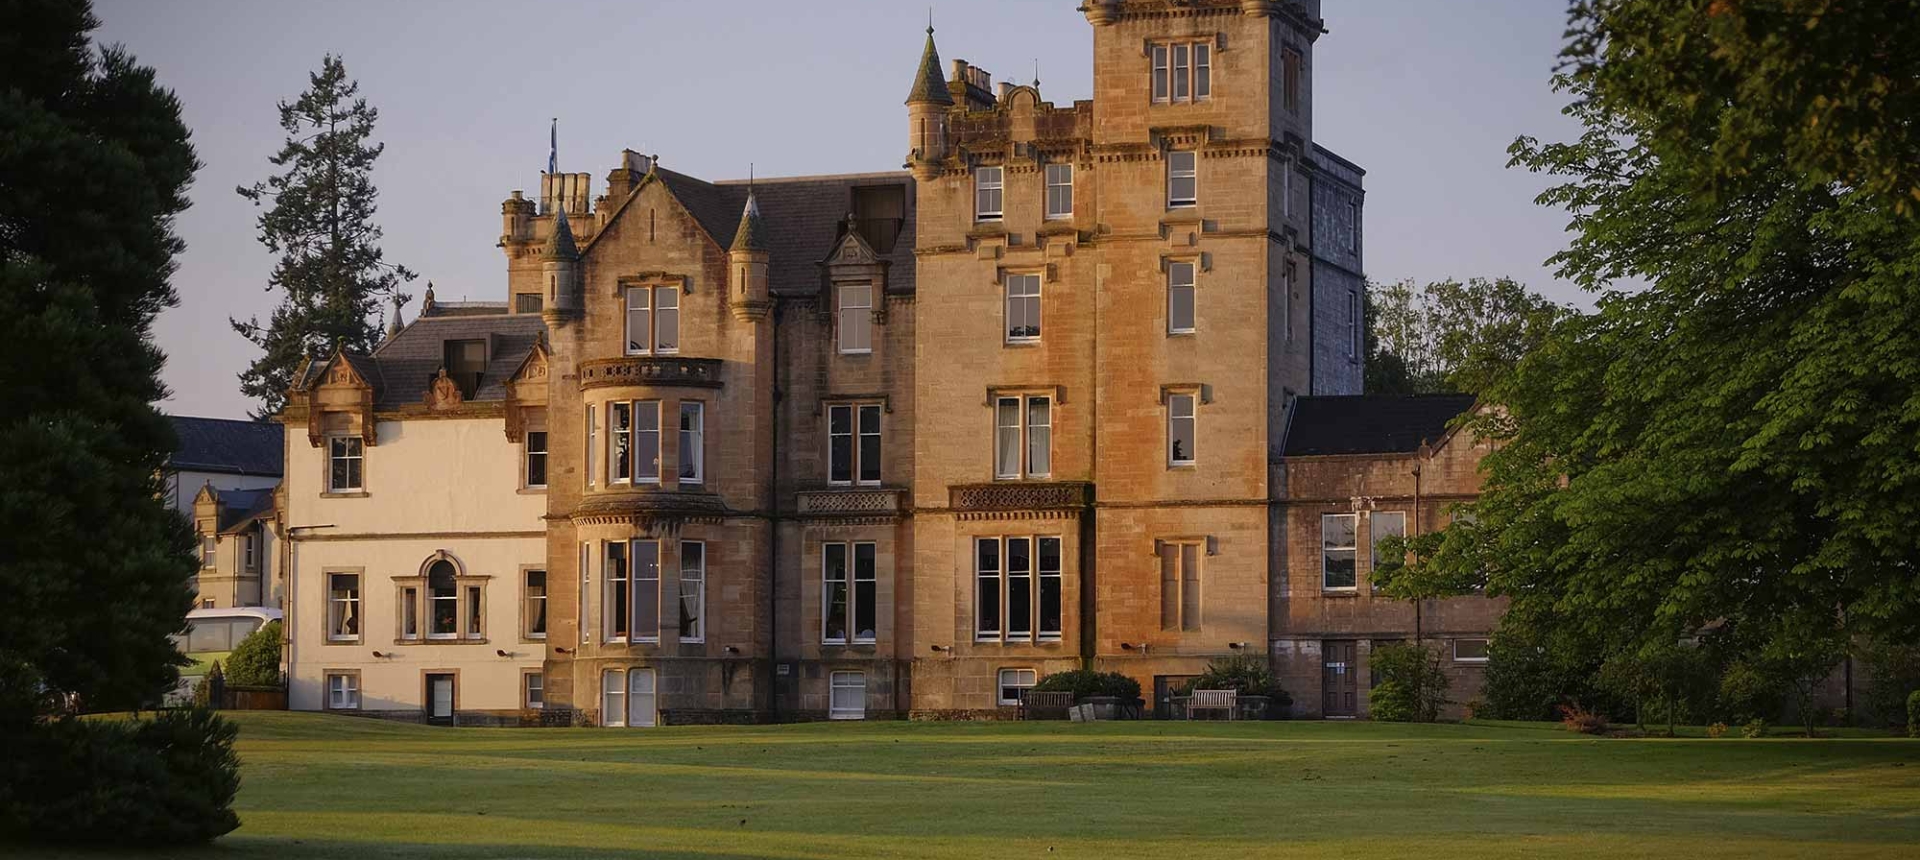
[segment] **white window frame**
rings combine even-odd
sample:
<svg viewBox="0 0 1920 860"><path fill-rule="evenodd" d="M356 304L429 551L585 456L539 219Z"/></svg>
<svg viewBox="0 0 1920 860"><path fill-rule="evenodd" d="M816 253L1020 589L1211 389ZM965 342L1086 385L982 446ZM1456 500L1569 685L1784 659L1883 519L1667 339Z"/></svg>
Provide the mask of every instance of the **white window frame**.
<svg viewBox="0 0 1920 860"><path fill-rule="evenodd" d="M1358 515L1353 513L1344 514L1321 514L1320 540L1319 542L1321 559L1322 577L1321 587L1322 591L1343 593L1356 591L1358 584L1357 548L1358 536ZM1334 553L1347 552L1354 561L1354 584L1338 586L1328 584L1328 560ZM1344 521L1350 524L1348 528L1351 535L1351 542L1343 544L1332 544L1328 543L1330 533L1329 524L1336 521Z"/></svg>
<svg viewBox="0 0 1920 860"><path fill-rule="evenodd" d="M522 705L524 710L544 710L544 674L540 671L522 672Z"/></svg>
<svg viewBox="0 0 1920 860"><path fill-rule="evenodd" d="M652 538L641 538L628 541L628 573L630 584L629 643L658 643L661 639L662 586L664 541ZM652 631L650 635L643 632L640 599L644 589L651 587L653 611L646 621L650 622ZM642 547L652 545L651 577L642 579Z"/></svg>
<svg viewBox="0 0 1920 860"><path fill-rule="evenodd" d="M364 632L362 577L360 573L349 571L331 571L326 573L327 593L327 640L331 642L359 642ZM350 580L351 585L346 596L339 596L340 589L335 583L342 579ZM352 628L350 633L345 630L348 625Z"/></svg>
<svg viewBox="0 0 1920 860"><path fill-rule="evenodd" d="M361 708L360 685L360 678L357 673L345 672L330 672L325 674L326 694L326 710L357 710Z"/></svg>
<svg viewBox="0 0 1920 860"><path fill-rule="evenodd" d="M829 718L833 720L864 720L867 685L866 673L859 671L835 671L830 673ZM844 707L839 703L841 690L858 690L858 708Z"/></svg>
<svg viewBox="0 0 1920 860"><path fill-rule="evenodd" d="M217 535L210 533L202 533L200 542L201 568L206 569L213 569L217 567Z"/></svg>
<svg viewBox="0 0 1920 860"><path fill-rule="evenodd" d="M1166 170L1167 209L1180 209L1197 207L1198 193L1197 168L1197 152L1193 150L1172 150L1167 153ZM1192 189L1191 196L1181 197L1176 194L1175 183L1181 179L1190 180Z"/></svg>
<svg viewBox="0 0 1920 860"><path fill-rule="evenodd" d="M1004 168L998 166L984 167L974 169L974 184L976 208L976 221L982 222L1003 220L1004 214Z"/></svg>
<svg viewBox="0 0 1920 860"><path fill-rule="evenodd" d="M1166 425L1167 439L1167 466L1172 467L1188 467L1197 465L1198 431L1198 412L1199 398L1197 392L1169 392L1167 399ZM1184 458L1175 451L1175 443L1178 437L1177 427L1183 422L1191 428L1188 435L1192 442L1193 450L1186 452Z"/></svg>
<svg viewBox="0 0 1920 860"><path fill-rule="evenodd" d="M1074 165L1070 162L1047 163L1044 168L1045 194L1045 220L1072 219L1074 212Z"/></svg>
<svg viewBox="0 0 1920 860"><path fill-rule="evenodd" d="M1483 638L1462 638L1450 640L1450 651L1453 662L1460 663L1483 664L1489 662L1490 658L1486 650L1490 645L1490 640ZM1461 642L1479 642L1482 647L1482 656L1476 657L1464 657L1460 655L1459 647Z"/></svg>
<svg viewBox="0 0 1920 860"><path fill-rule="evenodd" d="M1041 342L1044 332L1043 320L1044 290L1041 277L1038 273L1026 272L1008 272L1003 279L1003 333L1007 344L1028 344ZM1013 328L1016 315L1016 300L1021 308L1020 315L1024 318L1030 308L1033 334L1015 334Z"/></svg>
<svg viewBox="0 0 1920 860"><path fill-rule="evenodd" d="M975 535L970 544L973 565L974 639L977 643L1016 644L1061 642L1067 610L1061 569L1065 566L1063 536L1056 534ZM1012 631L1012 597L1015 575L1010 562L1009 546L1012 541L1027 541L1029 566L1019 578L1025 580L1028 596L1027 631ZM1057 629L1047 629L1042 609L1045 591L1050 584L1057 591L1060 604ZM987 627L981 614L985 605L982 584L987 579L993 580L993 607L997 614L997 626ZM994 548L993 562L998 566L994 571L983 570L981 548L990 543ZM1050 541L1054 546L1055 568L1049 569L1043 561L1047 555L1042 546Z"/></svg>
<svg viewBox="0 0 1920 860"><path fill-rule="evenodd" d="M597 422L597 413L595 404L585 404L586 474L585 480L587 488L594 488L598 479L600 457L598 447L600 434Z"/></svg>
<svg viewBox="0 0 1920 860"><path fill-rule="evenodd" d="M240 536L243 543L243 563L247 572L257 572L261 570L263 535L260 527L257 523Z"/></svg>
<svg viewBox="0 0 1920 860"><path fill-rule="evenodd" d="M838 321L837 344L839 352L844 355L872 354L872 331L874 288L871 283L850 283L835 286L838 303Z"/></svg>
<svg viewBox="0 0 1920 860"><path fill-rule="evenodd" d="M1204 102L1211 99L1212 46L1212 41L1175 41L1154 43L1150 49L1150 101L1156 104L1179 104Z"/></svg>
<svg viewBox="0 0 1920 860"><path fill-rule="evenodd" d="M523 486L528 489L546 489L552 476L544 474L549 464L548 453L549 438L546 430L526 430L523 435ZM540 483L533 483L533 467L537 456L543 473ZM536 450L536 437L538 437L538 446Z"/></svg>
<svg viewBox="0 0 1920 860"><path fill-rule="evenodd" d="M663 416L662 400L642 400L630 402L631 426L629 446L633 484L660 484L664 457ZM641 441L644 436L652 436L652 457L643 461L641 454L644 449ZM652 419L649 427L642 422L643 412Z"/></svg>
<svg viewBox="0 0 1920 860"><path fill-rule="evenodd" d="M617 644L632 640L634 627L631 548L626 540L604 541L600 553L602 576L602 642ZM612 562L617 551L621 563L617 566ZM623 609L626 619L624 627L619 623Z"/></svg>
<svg viewBox="0 0 1920 860"><path fill-rule="evenodd" d="M880 613L877 585L878 552L876 541L830 541L822 544L820 556L821 568L821 641L823 645L876 644ZM844 590L844 616L838 620L843 624L844 636L835 638L829 634L829 625L834 621L832 593L836 586ZM870 632L863 632L859 624L859 608L863 591L870 595L873 606L873 626ZM829 557L834 550L840 550L844 565L840 578L833 578ZM863 549L868 558L868 569L862 572L861 559Z"/></svg>
<svg viewBox="0 0 1920 860"><path fill-rule="evenodd" d="M364 440L357 435L328 435L328 493L364 492ZM347 467L346 484L335 484L335 463L344 463Z"/></svg>
<svg viewBox="0 0 1920 860"><path fill-rule="evenodd" d="M993 466L995 480L1043 480L1051 477L1051 430L1055 423L1056 404L1050 395L1009 393L997 395L993 402L994 439ZM1036 441L1036 429L1044 436L1043 446L1046 452L1045 470L1036 470L1033 457ZM1017 467L1013 472L1002 469L1008 444L1016 446ZM1035 424L1033 405L1037 401L1046 403L1046 424ZM1003 404L1014 403L1015 425L1002 424ZM1011 439L1007 431L1014 431Z"/></svg>
<svg viewBox="0 0 1920 860"><path fill-rule="evenodd" d="M551 578L545 569L530 569L521 570L522 628L522 637L529 640L544 640L548 638L548 632L544 629L537 631L533 630L533 621L537 618L541 619L543 628L551 624L550 604ZM537 597L532 593L531 575L537 573L542 577L541 593Z"/></svg>
<svg viewBox="0 0 1920 860"><path fill-rule="evenodd" d="M677 441L678 473L678 484L704 484L704 401L682 400L679 404L679 417Z"/></svg>
<svg viewBox="0 0 1920 860"><path fill-rule="evenodd" d="M631 435L633 430L633 403L622 401L608 403L608 438L609 452L607 458L609 475L608 484L614 486L632 483L635 461Z"/></svg>
<svg viewBox="0 0 1920 860"><path fill-rule="evenodd" d="M606 669L602 671L601 694L601 727L622 727L626 725L628 679L626 669Z"/></svg>
<svg viewBox="0 0 1920 860"><path fill-rule="evenodd" d="M452 598L437 597L434 593L434 589L431 572L433 565L429 563L427 573L423 580L421 593L425 604L424 626L427 640L455 640L461 638L461 627L465 616L462 597L462 583L458 567L448 562L454 569L452 575ZM453 629L444 633L436 631L437 607L438 602L449 599L454 602Z"/></svg>
<svg viewBox="0 0 1920 860"><path fill-rule="evenodd" d="M693 608L691 632L688 632L684 623L676 625L682 630L678 641L685 643L704 643L706 639L706 612L705 595L706 573L706 544L701 541L684 541L680 542L680 564L678 584L679 611L675 619L686 619L689 604ZM689 565L689 548L695 548L693 555L697 556L697 563Z"/></svg>
<svg viewBox="0 0 1920 860"><path fill-rule="evenodd" d="M1012 697L1007 697L1006 692L1011 689L1016 691L1030 689L1037 684L1037 669L1022 667L1000 668L997 673L997 703L1004 707L1018 706L1021 702L1018 693Z"/></svg>
<svg viewBox="0 0 1920 860"><path fill-rule="evenodd" d="M1191 335L1197 331L1197 305L1196 264L1189 261L1170 261L1167 268L1167 334L1172 335ZM1182 326L1176 323L1176 310L1179 306L1179 299L1183 294L1185 298L1188 325Z"/></svg>
<svg viewBox="0 0 1920 860"><path fill-rule="evenodd" d="M827 477L829 486L877 486L881 485L882 405L870 403L830 404L827 408L828 449L827 454ZM839 442L845 445L845 478L835 477L839 472ZM874 447L870 453L866 448L870 438ZM867 477L868 467L872 467L874 477ZM868 429L867 419L871 415L872 429ZM838 421L842 415L845 422Z"/></svg>
<svg viewBox="0 0 1920 860"><path fill-rule="evenodd" d="M1170 53L1169 46L1163 42L1151 45L1151 77L1150 96L1153 103L1171 103L1170 68Z"/></svg>
<svg viewBox="0 0 1920 860"><path fill-rule="evenodd" d="M673 355L679 352L680 334L679 317L681 292L678 286L637 285L626 287L624 293L623 350L625 355ZM671 328L671 345L665 345L662 333ZM635 339L636 320L643 330L644 339ZM662 321L670 316L670 323Z"/></svg>

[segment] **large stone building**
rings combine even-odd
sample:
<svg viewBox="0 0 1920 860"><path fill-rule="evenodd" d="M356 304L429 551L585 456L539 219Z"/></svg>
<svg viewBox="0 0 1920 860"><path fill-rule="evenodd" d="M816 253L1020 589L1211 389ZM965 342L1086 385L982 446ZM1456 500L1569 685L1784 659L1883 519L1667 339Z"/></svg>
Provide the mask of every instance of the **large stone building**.
<svg viewBox="0 0 1920 860"><path fill-rule="evenodd" d="M306 371L285 414L294 706L491 717L531 705L594 724L996 714L1040 675L1085 666L1129 673L1160 696L1219 657L1271 651L1303 699L1318 699L1326 644L1403 635L1402 608L1348 600L1385 621L1309 607L1297 569L1320 521L1286 499L1290 485L1329 505L1339 478L1282 460L1307 405L1361 392L1362 170L1313 141L1312 52L1323 30L1317 0L1090 0L1081 9L1093 30L1094 97L1060 106L959 59L943 65L930 31L908 94L905 171L709 183L624 151L597 196L590 173L544 173L536 196L516 192L502 205L507 301L430 307L370 356L339 355Z"/></svg>

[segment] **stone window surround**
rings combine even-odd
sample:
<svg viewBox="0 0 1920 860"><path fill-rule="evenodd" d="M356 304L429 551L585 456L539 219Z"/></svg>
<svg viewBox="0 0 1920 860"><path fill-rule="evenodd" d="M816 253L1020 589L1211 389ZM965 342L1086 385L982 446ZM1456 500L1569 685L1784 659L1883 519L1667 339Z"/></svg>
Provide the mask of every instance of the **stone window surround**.
<svg viewBox="0 0 1920 860"><path fill-rule="evenodd" d="M862 439L869 434L878 437L880 469L884 470L885 426L885 414L890 411L889 404L883 400L853 398L844 400L829 400L821 405L826 418L827 440L827 484L831 487L879 487L883 481L879 478L868 480L861 477L864 467L868 465L863 457ZM850 435L850 461L848 465L849 480L835 480L833 476L833 443L836 435ZM849 434L834 434L832 419L834 410L848 410L849 422ZM879 427L873 435L862 432L860 421L863 412L869 409L876 410Z"/></svg>
<svg viewBox="0 0 1920 860"><path fill-rule="evenodd" d="M359 711L363 708L365 690L362 685L362 674L360 669L328 668L322 670L322 711ZM333 703L333 680L337 677L352 679L353 703L352 707L336 707Z"/></svg>
<svg viewBox="0 0 1920 860"><path fill-rule="evenodd" d="M324 435L321 444L324 455L322 459L321 498L365 498L369 496L366 451L369 446L361 434L342 431L330 431ZM360 466L360 481L357 487L335 489L332 482L332 469L334 458L332 448L335 439L359 440L361 444L358 458Z"/></svg>
<svg viewBox="0 0 1920 860"><path fill-rule="evenodd" d="M543 643L549 638L553 617L551 599L553 578L544 563L542 564L521 564L518 569L519 595L518 624L519 638L522 643ZM531 599L528 592L527 577L530 572L539 572L547 575L542 601L546 604L546 620L549 630L537 634L530 632L531 614Z"/></svg>
<svg viewBox="0 0 1920 860"><path fill-rule="evenodd" d="M872 646L878 642L880 621L879 590L879 542L874 540L822 540L818 542L820 565L820 589L818 599L821 620L820 643L825 646ZM842 547L844 553L845 577L842 581L846 590L846 623L847 635L843 638L828 638L827 625L830 619L830 603L828 599L827 558L829 547ZM861 582L867 583L874 593L874 636L864 637L858 634L856 621L858 591ZM857 560L859 546L872 547L874 556L873 577L864 580L858 577Z"/></svg>
<svg viewBox="0 0 1920 860"><path fill-rule="evenodd" d="M460 559L444 549L427 556L416 574L390 576L394 591L396 608L393 645L484 645L490 642L484 629L476 632L468 629L474 610L470 603L469 588L478 588L481 596L479 615L484 620L488 607L491 575L469 573ZM456 630L452 636L431 634L432 599L428 587L428 571L433 564L441 560L449 561L455 568ZM405 603L407 588L415 589L417 627L412 638L405 635Z"/></svg>
<svg viewBox="0 0 1920 860"><path fill-rule="evenodd" d="M590 464L585 484L592 489L656 488L666 486L669 473L673 476L673 485L699 489L712 482L711 446L706 443L710 434L706 429L710 401L696 397L613 398L602 401L589 401L584 405L597 425L586 435L598 449L587 457ZM613 477L616 437L623 435L614 429L614 407L620 404L630 404L629 428L626 432L631 458L630 473L639 467L638 448L632 441L638 434L638 420L641 404L649 405L658 411L657 476L618 478ZM702 416L700 474L694 478L680 478L680 417L683 404L698 404ZM674 423L672 432L665 427L670 417Z"/></svg>
<svg viewBox="0 0 1920 860"><path fill-rule="evenodd" d="M364 642L366 634L365 620L366 602L366 568L359 566L326 566L321 571L323 613L322 618L323 646L357 646ZM349 637L336 637L332 631L333 591L332 577L337 574L356 576L356 590L355 607L357 632Z"/></svg>
<svg viewBox="0 0 1920 860"><path fill-rule="evenodd" d="M967 536L968 566L971 570L973 611L973 642L982 645L1049 646L1063 644L1066 617L1069 609L1065 601L1065 572L1068 567L1065 535L1030 532L1022 534L979 534ZM1029 598L1029 629L1023 638L1010 632L1010 580L1007 548L1010 540L1029 540L1029 566L1026 573L1031 591ZM980 589L981 582L980 545L991 541L996 547L998 569L993 571L998 598L996 630L987 630L981 622ZM1049 578L1053 580L1060 602L1060 630L1041 630L1041 588ZM1048 572L1042 571L1040 545L1043 540L1056 541L1059 570Z"/></svg>

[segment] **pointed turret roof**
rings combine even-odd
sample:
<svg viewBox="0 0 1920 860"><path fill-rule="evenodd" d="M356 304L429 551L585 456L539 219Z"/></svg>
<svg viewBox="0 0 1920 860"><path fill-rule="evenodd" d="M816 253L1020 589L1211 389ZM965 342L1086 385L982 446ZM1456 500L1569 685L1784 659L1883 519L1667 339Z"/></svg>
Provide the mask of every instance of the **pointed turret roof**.
<svg viewBox="0 0 1920 860"><path fill-rule="evenodd" d="M578 249L568 222L564 206L559 206L557 211L554 229L543 250L542 260L578 261L579 257Z"/></svg>
<svg viewBox="0 0 1920 860"><path fill-rule="evenodd" d="M934 28L930 25L927 30L927 38L918 70L906 104L931 103L950 106L954 103L941 73L940 62L934 40Z"/></svg>
<svg viewBox="0 0 1920 860"><path fill-rule="evenodd" d="M749 192L730 250L735 251L749 250L758 251L767 250L766 236L762 223L758 203L753 193Z"/></svg>

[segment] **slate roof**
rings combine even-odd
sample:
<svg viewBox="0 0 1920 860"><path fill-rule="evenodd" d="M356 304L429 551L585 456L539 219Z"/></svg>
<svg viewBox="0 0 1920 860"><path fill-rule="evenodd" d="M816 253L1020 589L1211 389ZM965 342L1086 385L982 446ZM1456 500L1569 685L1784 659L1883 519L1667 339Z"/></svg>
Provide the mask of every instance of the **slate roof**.
<svg viewBox="0 0 1920 860"><path fill-rule="evenodd" d="M1471 409L1477 400L1471 395L1391 395L1303 396L1296 399L1283 453L1287 457L1353 454L1413 453L1424 442L1437 442L1447 433L1449 421Z"/></svg>
<svg viewBox="0 0 1920 860"><path fill-rule="evenodd" d="M274 503L274 489L255 489L251 490L225 490L217 491L222 506L220 519L216 530L223 534L237 532L253 522L271 514Z"/></svg>
<svg viewBox="0 0 1920 860"><path fill-rule="evenodd" d="M907 186L905 218L893 249L879 257L890 263L888 279L890 293L914 290L914 212L911 174L903 171L752 180L751 190L759 208L762 239L770 254L769 277L771 291L778 294L804 294L818 291L824 274L817 264L828 256L841 235L841 225L852 208L853 187L896 185ZM736 235L749 191L748 180L710 182L655 166L655 174L721 248L729 247Z"/></svg>
<svg viewBox="0 0 1920 860"><path fill-rule="evenodd" d="M169 457L168 468L181 471L196 471L240 475L278 476L283 474L284 443L282 426L275 423L228 419L170 416L180 447Z"/></svg>
<svg viewBox="0 0 1920 860"><path fill-rule="evenodd" d="M919 103L932 103L951 106L953 101L941 72L940 61L934 41L934 29L929 26L921 60L915 75L915 79L905 103L909 105Z"/></svg>
<svg viewBox="0 0 1920 860"><path fill-rule="evenodd" d="M544 324L537 314L500 314L487 315L427 316L415 320L394 337L388 339L369 356L345 356L375 388L375 410L386 410L421 402L444 361L444 342L450 340L488 340L487 363L472 401L498 401L506 399L505 384L519 368L544 333ZM373 373L361 368L371 365Z"/></svg>

